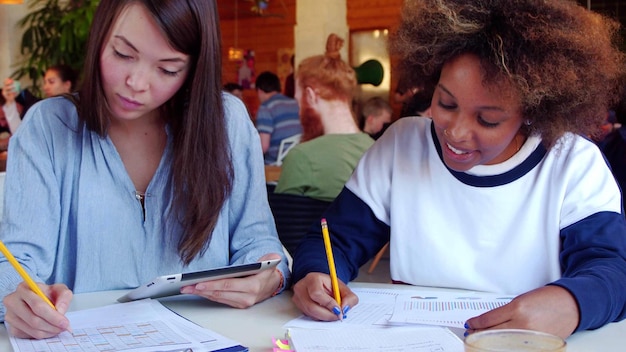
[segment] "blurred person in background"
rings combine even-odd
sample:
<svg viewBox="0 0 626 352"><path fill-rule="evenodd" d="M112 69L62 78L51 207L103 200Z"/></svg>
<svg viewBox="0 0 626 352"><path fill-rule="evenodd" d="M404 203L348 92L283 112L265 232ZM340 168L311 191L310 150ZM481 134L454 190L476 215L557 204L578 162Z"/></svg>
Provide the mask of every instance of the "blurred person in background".
<svg viewBox="0 0 626 352"><path fill-rule="evenodd" d="M384 99L380 97L373 97L367 100L366 100L361 109L360 115L361 115L359 127L366 133L376 141L384 131L385 125L391 124L392 109L389 103Z"/></svg>
<svg viewBox="0 0 626 352"><path fill-rule="evenodd" d="M356 123L352 103L357 84L356 76L353 68L341 59L340 51L344 41L336 35L332 33L327 40L325 54L313 56L305 59L297 66L295 81L295 96L300 106L300 117L303 127L302 142L291 149L283 161L281 174L274 192L300 195L331 202L339 193L363 154L374 142L370 136L360 130Z"/></svg>
<svg viewBox="0 0 626 352"><path fill-rule="evenodd" d="M22 89L20 82L10 78L5 78L2 90L2 94L4 101L1 108L4 112L5 118L9 127L11 134L15 133L20 125L23 118L30 107L41 99L35 96L27 89ZM43 90L46 98L64 94L68 94L74 91L76 87L77 76L74 70L67 65L59 64L48 67L44 75Z"/></svg>
<svg viewBox="0 0 626 352"><path fill-rule="evenodd" d="M261 144L264 155L265 164L276 164L281 141L286 138L302 133L302 127L299 116L299 108L298 103L295 99L287 97L281 93L281 85L279 77L275 74L266 70L258 75L255 82L255 87L260 104L256 117L256 127L261 140Z"/></svg>
<svg viewBox="0 0 626 352"><path fill-rule="evenodd" d="M243 88L240 84L232 82L229 82L224 85L224 90L232 94L237 97L243 101Z"/></svg>

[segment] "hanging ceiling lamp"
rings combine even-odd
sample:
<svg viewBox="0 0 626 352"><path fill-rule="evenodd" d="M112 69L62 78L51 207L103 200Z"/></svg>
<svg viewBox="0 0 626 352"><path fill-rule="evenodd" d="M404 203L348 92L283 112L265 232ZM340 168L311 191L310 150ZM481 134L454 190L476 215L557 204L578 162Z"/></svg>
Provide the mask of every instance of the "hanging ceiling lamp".
<svg viewBox="0 0 626 352"><path fill-rule="evenodd" d="M269 0L253 0L251 1L255 4L251 7L251 11L257 13L258 15L262 15L267 11L269 4Z"/></svg>
<svg viewBox="0 0 626 352"><path fill-rule="evenodd" d="M260 17L274 17L283 18L287 12L287 8L284 2L284 0L280 0L283 10L283 14L274 12L270 13L269 8L270 0L245 0L253 3L250 9L250 11ZM276 6L273 7L276 8Z"/></svg>
<svg viewBox="0 0 626 352"><path fill-rule="evenodd" d="M235 0L234 3L235 8L234 25L234 45L228 49L228 57L229 61L241 61L243 58L243 49L238 47L238 1L240 0Z"/></svg>

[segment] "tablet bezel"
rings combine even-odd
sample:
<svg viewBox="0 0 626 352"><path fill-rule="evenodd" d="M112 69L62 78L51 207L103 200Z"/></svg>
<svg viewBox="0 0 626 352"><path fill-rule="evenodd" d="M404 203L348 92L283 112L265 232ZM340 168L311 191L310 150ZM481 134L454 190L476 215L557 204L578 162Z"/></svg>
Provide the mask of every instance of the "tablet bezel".
<svg viewBox="0 0 626 352"><path fill-rule="evenodd" d="M130 291L116 300L122 303L147 298L156 298L179 295L182 287L195 284L202 282L228 278L244 277L256 274L262 271L274 268L280 263L281 259L272 259L259 262L230 266L221 267L203 271L165 275L159 276L149 282Z"/></svg>

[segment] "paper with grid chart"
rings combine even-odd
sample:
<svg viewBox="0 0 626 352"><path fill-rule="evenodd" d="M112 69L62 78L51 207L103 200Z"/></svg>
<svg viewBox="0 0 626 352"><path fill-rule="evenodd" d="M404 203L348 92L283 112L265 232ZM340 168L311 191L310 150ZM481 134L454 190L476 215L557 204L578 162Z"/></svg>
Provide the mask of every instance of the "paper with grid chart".
<svg viewBox="0 0 626 352"><path fill-rule="evenodd" d="M70 321L72 333L64 332L53 338L37 340L10 337L11 342L14 352L88 352L115 351L136 352L177 351L187 348L191 348L195 351L211 351L240 345L212 331L201 327L185 319L161 305L157 300L146 299L127 303L118 303L98 308L70 312L66 314Z"/></svg>
<svg viewBox="0 0 626 352"><path fill-rule="evenodd" d="M417 293L400 294L396 297L394 309L389 321L390 323L403 324L422 324L443 326L459 328L463 328L466 321L471 318L505 305L510 302L513 298L512 296L488 293L470 292L459 294L444 293L426 294L415 292Z"/></svg>
<svg viewBox="0 0 626 352"><path fill-rule="evenodd" d="M347 318L342 321L326 322L318 321L303 315L286 323L285 328L333 329L386 327L413 324L434 325L464 329L464 323L468 319L509 303L513 297L508 295L470 291L459 292L422 289L417 290L397 289L386 289L359 287L352 290L359 298L359 303L348 312Z"/></svg>

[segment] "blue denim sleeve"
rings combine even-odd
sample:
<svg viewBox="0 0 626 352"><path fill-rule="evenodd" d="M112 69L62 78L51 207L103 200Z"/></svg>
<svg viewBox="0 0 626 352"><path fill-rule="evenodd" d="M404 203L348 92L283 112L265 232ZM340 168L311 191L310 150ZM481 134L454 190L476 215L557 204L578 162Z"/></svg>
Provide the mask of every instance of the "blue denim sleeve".
<svg viewBox="0 0 626 352"><path fill-rule="evenodd" d="M273 217L268 202L265 181L264 164L259 137L250 120L243 104L236 98L228 96L225 103L229 123L228 127L234 173L233 189L229 201L229 212L228 216L230 236L229 243L231 255L231 264L242 264L248 262L256 261L265 254L274 253L281 255L281 262L278 267L284 278L284 287L288 287L291 277L289 263L277 234Z"/></svg>

